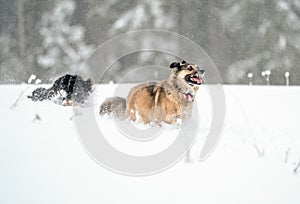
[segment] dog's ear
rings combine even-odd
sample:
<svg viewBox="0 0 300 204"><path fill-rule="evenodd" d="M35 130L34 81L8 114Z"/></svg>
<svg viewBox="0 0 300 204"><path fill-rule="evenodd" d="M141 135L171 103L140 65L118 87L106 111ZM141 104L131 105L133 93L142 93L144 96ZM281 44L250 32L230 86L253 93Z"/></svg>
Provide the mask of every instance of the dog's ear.
<svg viewBox="0 0 300 204"><path fill-rule="evenodd" d="M186 61L183 60L181 63L182 64L186 64Z"/></svg>
<svg viewBox="0 0 300 204"><path fill-rule="evenodd" d="M181 66L180 65L180 63L176 62L174 62L170 64L170 68L173 68Z"/></svg>

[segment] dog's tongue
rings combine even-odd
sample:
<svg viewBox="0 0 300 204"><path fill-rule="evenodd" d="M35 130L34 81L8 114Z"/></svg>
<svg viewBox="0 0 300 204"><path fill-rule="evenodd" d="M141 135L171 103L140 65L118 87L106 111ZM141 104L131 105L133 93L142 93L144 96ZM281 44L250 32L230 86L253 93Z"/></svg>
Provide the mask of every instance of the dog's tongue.
<svg viewBox="0 0 300 204"><path fill-rule="evenodd" d="M193 80L200 84L201 82L202 84L202 80L198 77L194 77Z"/></svg>

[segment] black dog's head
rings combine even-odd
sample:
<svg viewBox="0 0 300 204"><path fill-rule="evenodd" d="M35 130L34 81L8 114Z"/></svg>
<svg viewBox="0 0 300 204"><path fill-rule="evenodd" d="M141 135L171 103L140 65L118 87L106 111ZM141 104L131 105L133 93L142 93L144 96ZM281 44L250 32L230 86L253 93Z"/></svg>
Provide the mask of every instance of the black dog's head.
<svg viewBox="0 0 300 204"><path fill-rule="evenodd" d="M173 62L169 67L173 69L173 73L177 80L180 80L184 82L189 85L201 85L203 81L203 77L205 73L205 70L201 69L200 69L198 65L188 63L184 61L180 62Z"/></svg>

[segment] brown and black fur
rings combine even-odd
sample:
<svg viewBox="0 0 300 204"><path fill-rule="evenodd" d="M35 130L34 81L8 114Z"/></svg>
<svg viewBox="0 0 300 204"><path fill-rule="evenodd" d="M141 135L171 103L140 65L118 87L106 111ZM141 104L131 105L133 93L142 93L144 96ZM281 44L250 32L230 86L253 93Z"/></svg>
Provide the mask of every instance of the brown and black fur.
<svg viewBox="0 0 300 204"><path fill-rule="evenodd" d="M146 124L152 122L158 123L165 122L170 124L175 123L177 119L183 119L189 116L192 110L194 99L199 85L202 85L202 78L204 74L204 70L199 69L198 65L187 63L183 60L181 63L177 62L173 62L170 66L172 72L168 79L158 82L146 82L133 87L130 91L126 100L118 97L109 98L103 102L100 108L100 114L111 113L116 115L120 115L120 113L125 113L122 116L131 120L141 122ZM121 104L123 104L121 108Z"/></svg>

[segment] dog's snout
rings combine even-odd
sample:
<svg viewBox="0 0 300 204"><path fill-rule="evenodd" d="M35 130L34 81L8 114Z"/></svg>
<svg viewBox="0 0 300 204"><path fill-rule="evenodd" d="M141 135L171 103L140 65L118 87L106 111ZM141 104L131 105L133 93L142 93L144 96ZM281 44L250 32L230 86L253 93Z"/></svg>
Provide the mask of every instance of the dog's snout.
<svg viewBox="0 0 300 204"><path fill-rule="evenodd" d="M205 72L205 70L203 69L201 69L197 71L199 75L200 74L202 76L204 76Z"/></svg>

